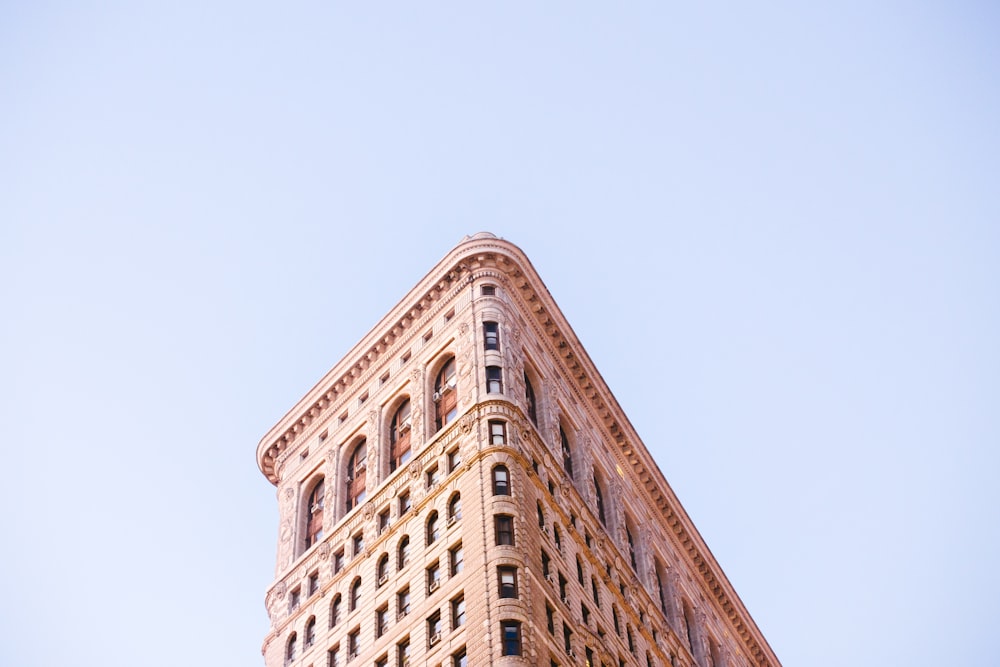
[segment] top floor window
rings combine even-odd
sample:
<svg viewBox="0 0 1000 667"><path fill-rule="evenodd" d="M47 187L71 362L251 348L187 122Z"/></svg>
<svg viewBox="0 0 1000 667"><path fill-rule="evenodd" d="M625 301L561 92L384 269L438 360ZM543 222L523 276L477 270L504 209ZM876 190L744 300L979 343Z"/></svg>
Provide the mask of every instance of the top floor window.
<svg viewBox="0 0 1000 667"><path fill-rule="evenodd" d="M390 472L405 464L410 459L411 451L411 435L410 402L407 398L394 413L390 426Z"/></svg>
<svg viewBox="0 0 1000 667"><path fill-rule="evenodd" d="M435 381L433 398L435 402L435 428L440 429L457 416L457 393L456 389L457 383L455 358L451 357L440 370Z"/></svg>
<svg viewBox="0 0 1000 667"><path fill-rule="evenodd" d="M346 466L346 503L345 510L349 511L364 501L366 492L366 479L367 453L366 442L363 438L354 448Z"/></svg>
<svg viewBox="0 0 1000 667"><path fill-rule="evenodd" d="M605 506L604 501L603 494L600 482L595 474L593 481L595 489L596 501L596 505L599 519L604 526L607 526Z"/></svg>
<svg viewBox="0 0 1000 667"><path fill-rule="evenodd" d="M484 340L484 344L485 350L499 350L499 326L497 322L483 322Z"/></svg>
<svg viewBox="0 0 1000 667"><path fill-rule="evenodd" d="M535 392L529 379L527 373L524 374L525 394L525 402L528 416L533 423L537 426L537 408Z"/></svg>
<svg viewBox="0 0 1000 667"><path fill-rule="evenodd" d="M560 437L564 469L572 480L574 477L572 452L569 443L568 438L562 426L560 426Z"/></svg>
<svg viewBox="0 0 1000 667"><path fill-rule="evenodd" d="M307 549L321 540L323 536L323 523L325 494L324 489L324 479L320 478L314 485L308 496L307 505L308 516L304 547Z"/></svg>

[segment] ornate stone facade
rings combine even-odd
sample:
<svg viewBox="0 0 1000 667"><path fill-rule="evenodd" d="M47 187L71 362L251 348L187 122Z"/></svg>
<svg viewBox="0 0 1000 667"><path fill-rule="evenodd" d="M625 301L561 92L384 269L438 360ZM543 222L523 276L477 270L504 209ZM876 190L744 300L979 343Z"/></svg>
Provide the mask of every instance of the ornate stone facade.
<svg viewBox="0 0 1000 667"><path fill-rule="evenodd" d="M262 650L266 667L354 665L551 665L721 667L780 665L524 254L515 246L486 232L464 239L261 440L256 454L261 471L278 489L279 522L276 579L264 598L272 624ZM500 346L484 339L484 322L497 324ZM395 423L390 418L409 399L409 418ZM598 513L595 477L602 480L604 515ZM570 462L563 455L560 426L567 432ZM530 400L524 377L530 377L535 402ZM367 450L355 458L361 441Z"/></svg>

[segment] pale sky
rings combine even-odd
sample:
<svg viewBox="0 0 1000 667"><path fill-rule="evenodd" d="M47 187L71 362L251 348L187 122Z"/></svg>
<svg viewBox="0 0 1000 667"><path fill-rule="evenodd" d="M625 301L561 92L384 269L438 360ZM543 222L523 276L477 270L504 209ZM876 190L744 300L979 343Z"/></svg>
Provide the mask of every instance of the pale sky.
<svg viewBox="0 0 1000 667"><path fill-rule="evenodd" d="M1000 453L1000 9L988 2L674 3L503 2L262 3L258 2L0 2L0 425L5 445L0 586L0 666L9 667L257 666L268 624L262 599L274 575L277 515L274 489L257 470L254 451L261 436L463 236L486 230L512 241L528 255L773 649L787 667L994 665L1000 604Z"/></svg>

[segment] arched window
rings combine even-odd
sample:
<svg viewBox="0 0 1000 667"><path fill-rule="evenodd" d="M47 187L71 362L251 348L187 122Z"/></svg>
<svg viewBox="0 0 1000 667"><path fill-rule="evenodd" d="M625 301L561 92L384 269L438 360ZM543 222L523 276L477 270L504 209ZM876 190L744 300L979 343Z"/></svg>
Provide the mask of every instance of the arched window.
<svg viewBox="0 0 1000 667"><path fill-rule="evenodd" d="M397 569L401 570L408 564L410 555L410 541L408 536L403 536L399 543L397 551Z"/></svg>
<svg viewBox="0 0 1000 667"><path fill-rule="evenodd" d="M357 609L361 598L361 578L357 577L353 582L350 589L350 611L353 611Z"/></svg>
<svg viewBox="0 0 1000 667"><path fill-rule="evenodd" d="M410 401L406 398L393 415L390 426L390 472L395 470L404 464L410 459L411 451L411 432Z"/></svg>
<svg viewBox="0 0 1000 667"><path fill-rule="evenodd" d="M347 464L346 471L346 511L350 511L364 501L366 492L366 477L367 455L366 441L362 439L354 448Z"/></svg>
<svg viewBox="0 0 1000 667"><path fill-rule="evenodd" d="M455 493L451 498L448 505L448 518L449 524L461 519L462 513L461 497L460 493Z"/></svg>
<svg viewBox="0 0 1000 667"><path fill-rule="evenodd" d="M325 499L324 486L324 479L320 478L313 486L309 494L307 502L307 509L308 515L304 547L308 549L322 539L323 533L324 497Z"/></svg>
<svg viewBox="0 0 1000 667"><path fill-rule="evenodd" d="M340 619L342 604L342 599L340 594L336 594L332 601L330 608L330 628L334 627L339 623Z"/></svg>
<svg viewBox="0 0 1000 667"><path fill-rule="evenodd" d="M527 413L532 422L537 426L537 408L535 392L529 379L527 373L524 374L525 394L525 402L527 410Z"/></svg>
<svg viewBox="0 0 1000 667"><path fill-rule="evenodd" d="M560 436L563 462L564 468L570 478L574 479L573 462L572 453L567 436L562 426L560 426Z"/></svg>
<svg viewBox="0 0 1000 667"><path fill-rule="evenodd" d="M497 465L492 470L493 495L510 495L509 472L507 467L503 465Z"/></svg>
<svg viewBox="0 0 1000 667"><path fill-rule="evenodd" d="M429 516L426 526L426 544L430 545L438 539L440 530L439 525L439 516L437 511L432 511Z"/></svg>
<svg viewBox="0 0 1000 667"><path fill-rule="evenodd" d="M389 555L385 553L380 558L377 565L377 586L380 586L387 582L389 574Z"/></svg>
<svg viewBox="0 0 1000 667"><path fill-rule="evenodd" d="M295 660L297 652L297 633L292 632L286 645L286 655L285 653L286 662L291 662Z"/></svg>
<svg viewBox="0 0 1000 667"><path fill-rule="evenodd" d="M316 633L316 619L314 615L306 622L304 637L304 647L310 647L315 643Z"/></svg>
<svg viewBox="0 0 1000 667"><path fill-rule="evenodd" d="M595 474L593 480L595 490L597 511L599 519L604 526L607 527L606 513L602 488L598 478Z"/></svg>
<svg viewBox="0 0 1000 667"><path fill-rule="evenodd" d="M435 381L433 398L435 402L435 425L438 430L454 419L457 414L457 394L456 387L457 383L455 358L451 357L440 370Z"/></svg>

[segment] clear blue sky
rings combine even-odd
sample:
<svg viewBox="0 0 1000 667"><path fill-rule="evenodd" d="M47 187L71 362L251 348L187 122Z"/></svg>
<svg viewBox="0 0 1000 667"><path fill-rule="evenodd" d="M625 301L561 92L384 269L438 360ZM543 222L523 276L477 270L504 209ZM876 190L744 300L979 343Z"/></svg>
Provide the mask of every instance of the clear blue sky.
<svg viewBox="0 0 1000 667"><path fill-rule="evenodd" d="M995 665L995 622L1000 616L1000 484L1000 200L1000 9L988 2L867 2L742 4L533 2L467 3L43 2L0 3L0 422L3 438L0 664L11 667L258 666L267 625L262 596L273 575L277 526L274 490L256 469L255 447L261 435L463 236L488 229L526 251L784 665Z"/></svg>

